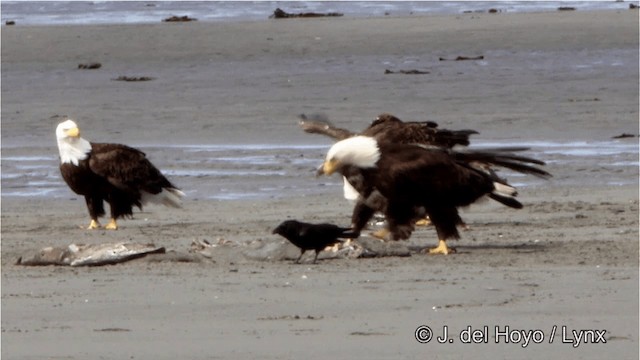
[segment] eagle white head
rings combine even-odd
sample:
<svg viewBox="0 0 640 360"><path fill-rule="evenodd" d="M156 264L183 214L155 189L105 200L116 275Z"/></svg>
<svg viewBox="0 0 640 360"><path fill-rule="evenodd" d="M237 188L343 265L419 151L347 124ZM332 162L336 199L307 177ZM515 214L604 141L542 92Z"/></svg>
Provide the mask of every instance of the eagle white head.
<svg viewBox="0 0 640 360"><path fill-rule="evenodd" d="M377 142L374 138L366 136L355 136L335 143L329 150L327 154L321 170L326 175L330 175L345 166L354 166L360 168L374 168L380 157L380 150Z"/></svg>
<svg viewBox="0 0 640 360"><path fill-rule="evenodd" d="M56 129L56 137L61 160L62 163L71 163L77 166L79 161L87 158L87 154L91 151L91 146L90 142L80 137L80 131L77 125L73 120L69 119L59 124Z"/></svg>

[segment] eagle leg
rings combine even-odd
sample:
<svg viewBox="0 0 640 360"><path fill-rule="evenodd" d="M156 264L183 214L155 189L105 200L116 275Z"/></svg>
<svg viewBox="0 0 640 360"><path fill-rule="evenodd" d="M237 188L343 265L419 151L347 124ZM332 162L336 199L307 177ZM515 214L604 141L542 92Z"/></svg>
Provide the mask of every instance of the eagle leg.
<svg viewBox="0 0 640 360"><path fill-rule="evenodd" d="M296 259L295 263L298 264L299 264L302 257L306 250L302 250L301 248L301 251L300 256Z"/></svg>
<svg viewBox="0 0 640 360"><path fill-rule="evenodd" d="M97 220L95 219L91 219L91 221L88 227L87 226L87 230L92 230L100 228L101 226Z"/></svg>
<svg viewBox="0 0 640 360"><path fill-rule="evenodd" d="M455 248L449 248L447 245L445 240L440 239L439 241L439 245L438 246L434 248L428 249L428 254L441 254L445 255L456 252Z"/></svg>
<svg viewBox="0 0 640 360"><path fill-rule="evenodd" d="M114 218L111 218L111 219L107 225L105 225L105 229L110 230L117 230L118 228L116 221Z"/></svg>

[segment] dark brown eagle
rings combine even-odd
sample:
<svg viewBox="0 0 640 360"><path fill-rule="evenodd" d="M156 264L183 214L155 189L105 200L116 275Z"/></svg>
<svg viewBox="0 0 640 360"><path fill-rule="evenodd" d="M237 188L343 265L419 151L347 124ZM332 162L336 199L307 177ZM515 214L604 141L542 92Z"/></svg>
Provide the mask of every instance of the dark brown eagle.
<svg viewBox="0 0 640 360"><path fill-rule="evenodd" d="M300 115L299 125L306 132L326 135L336 140L342 140L357 135L361 135L373 137L381 141L403 144L418 144L438 146L450 148L456 145L461 145L465 146L469 145L469 135L478 134L476 130L451 130L439 128L437 123L431 121L417 122L406 122L389 113L382 113L366 128L362 131L358 133L352 132L346 129L340 128L333 126L327 121L323 119L319 119L313 120L304 115Z"/></svg>
<svg viewBox="0 0 640 360"><path fill-rule="evenodd" d="M343 140L358 135L372 137L381 142L400 144L416 144L440 147L448 149L457 145L462 146L469 146L469 136L479 133L474 130L451 130L439 128L437 123L431 121L417 122L406 122L389 113L382 113L365 129L359 133L354 133L348 130L332 126L329 122L319 116L312 120L303 115L299 116L300 120L299 124L304 131L310 133L322 134L338 140ZM344 177L344 198L356 201L352 219L352 225L355 233L359 234L366 226L371 217L377 212L385 213L387 201L376 189L370 192L365 191L364 179L360 168L344 166L341 172ZM371 234L375 237L384 238L388 233L386 228ZM423 224L429 221L418 218L417 222ZM459 225L466 226L463 222L459 217ZM361 196L366 192L367 197Z"/></svg>
<svg viewBox="0 0 640 360"><path fill-rule="evenodd" d="M414 221L421 216L428 215L436 229L439 239L438 247L430 249L430 253L448 254L451 250L447 247L446 240L459 238L457 226L460 220L457 207L468 206L485 195L511 208L521 208L522 204L515 199L517 191L503 179L497 177L491 168L503 167L519 172L546 178L551 174L532 165L544 165L541 161L517 155L510 151L515 149L473 150L457 150L417 145L382 142L367 136L354 136L338 142L331 147L320 171L327 176L337 171L344 175L356 170L361 178L359 191L361 199L369 199L372 192L378 192L386 201L384 212L392 240L408 239L414 229ZM356 205L353 217L370 218L374 213L357 214L364 210ZM491 166L488 170L476 164Z"/></svg>
<svg viewBox="0 0 640 360"><path fill-rule="evenodd" d="M111 218L105 228L114 230L118 228L116 220L123 217L132 217L132 206L140 208L149 201L173 207L180 207L184 193L175 186L148 160L143 152L125 145L90 142L80 137L80 130L74 121L66 120L57 126L56 133L61 162L60 169L63 179L75 193L84 196L91 219L88 229L95 229L101 227L97 219L105 214L103 201L109 202Z"/></svg>

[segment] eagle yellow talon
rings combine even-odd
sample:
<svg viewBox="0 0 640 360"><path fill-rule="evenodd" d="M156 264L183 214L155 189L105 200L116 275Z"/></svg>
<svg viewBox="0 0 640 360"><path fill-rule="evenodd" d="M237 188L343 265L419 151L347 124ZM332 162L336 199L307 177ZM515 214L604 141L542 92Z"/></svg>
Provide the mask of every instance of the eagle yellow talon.
<svg viewBox="0 0 640 360"><path fill-rule="evenodd" d="M105 229L110 230L117 230L118 228L117 224L116 223L115 219L111 219L109 223L105 226Z"/></svg>
<svg viewBox="0 0 640 360"><path fill-rule="evenodd" d="M91 230L100 228L102 226L97 221L92 219L88 227L87 226L87 230Z"/></svg>
<svg viewBox="0 0 640 360"><path fill-rule="evenodd" d="M438 246L434 248L428 249L428 254L442 254L446 255L451 253L455 253L457 251L453 248L449 248L444 240L440 240Z"/></svg>
<svg viewBox="0 0 640 360"><path fill-rule="evenodd" d="M418 226L429 226L432 224L428 216L424 218L417 221L416 221L415 225Z"/></svg>

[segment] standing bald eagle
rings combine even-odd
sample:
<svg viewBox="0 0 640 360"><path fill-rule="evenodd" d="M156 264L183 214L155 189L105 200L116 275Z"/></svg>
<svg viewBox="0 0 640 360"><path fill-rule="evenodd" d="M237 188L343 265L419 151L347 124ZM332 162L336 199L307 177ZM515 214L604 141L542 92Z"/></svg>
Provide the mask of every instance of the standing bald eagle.
<svg viewBox="0 0 640 360"><path fill-rule="evenodd" d="M61 162L60 169L63 178L70 188L76 193L84 196L91 219L88 229L95 229L101 227L97 219L105 214L103 200L110 204L111 220L104 228L115 230L117 226L116 219L123 217L132 217L132 206L140 208L149 201L173 207L180 207L184 193L163 176L159 170L148 160L142 151L121 144L93 143L80 137L80 130L74 121L68 119L57 126L56 135Z"/></svg>
<svg viewBox="0 0 640 360"><path fill-rule="evenodd" d="M336 172L343 173L357 170L361 175L360 196L366 199L376 190L385 198L387 203L384 211L393 240L408 239L413 231L416 218L425 214L429 216L436 229L439 239L438 247L430 249L430 253L448 254L451 250L446 246L446 240L460 238L456 225L460 220L457 208L470 205L485 195L511 208L521 208L522 204L515 199L516 190L493 172L477 165L478 163L504 167L520 172L546 178L551 174L529 164L543 165L543 162L499 150L485 151L473 150L457 151L436 147L379 142L374 137L356 136L335 143L328 152L321 170L326 176ZM353 217L359 216L355 212L359 211L357 205Z"/></svg>
<svg viewBox="0 0 640 360"><path fill-rule="evenodd" d="M438 124L432 121L418 122L406 122L388 113L382 113L365 129L358 134L345 129L334 127L324 120L312 120L303 115L300 116L300 125L305 132L322 134L338 140L343 140L358 135L362 135L372 137L381 142L400 144L415 144L452 148L457 145L462 146L469 146L469 136L479 133L474 130L451 130L438 128ZM356 201L356 206L353 212L352 225L355 233L360 233L367 223L376 212L384 213L387 203L386 199L375 189L369 192L367 197L362 196L365 191L364 179L361 170L356 167L345 167L341 170L344 184L343 189L345 199ZM373 233L373 237L384 238L388 233L386 228ZM428 219L417 218L417 223L428 223ZM459 224L467 226L459 217Z"/></svg>

